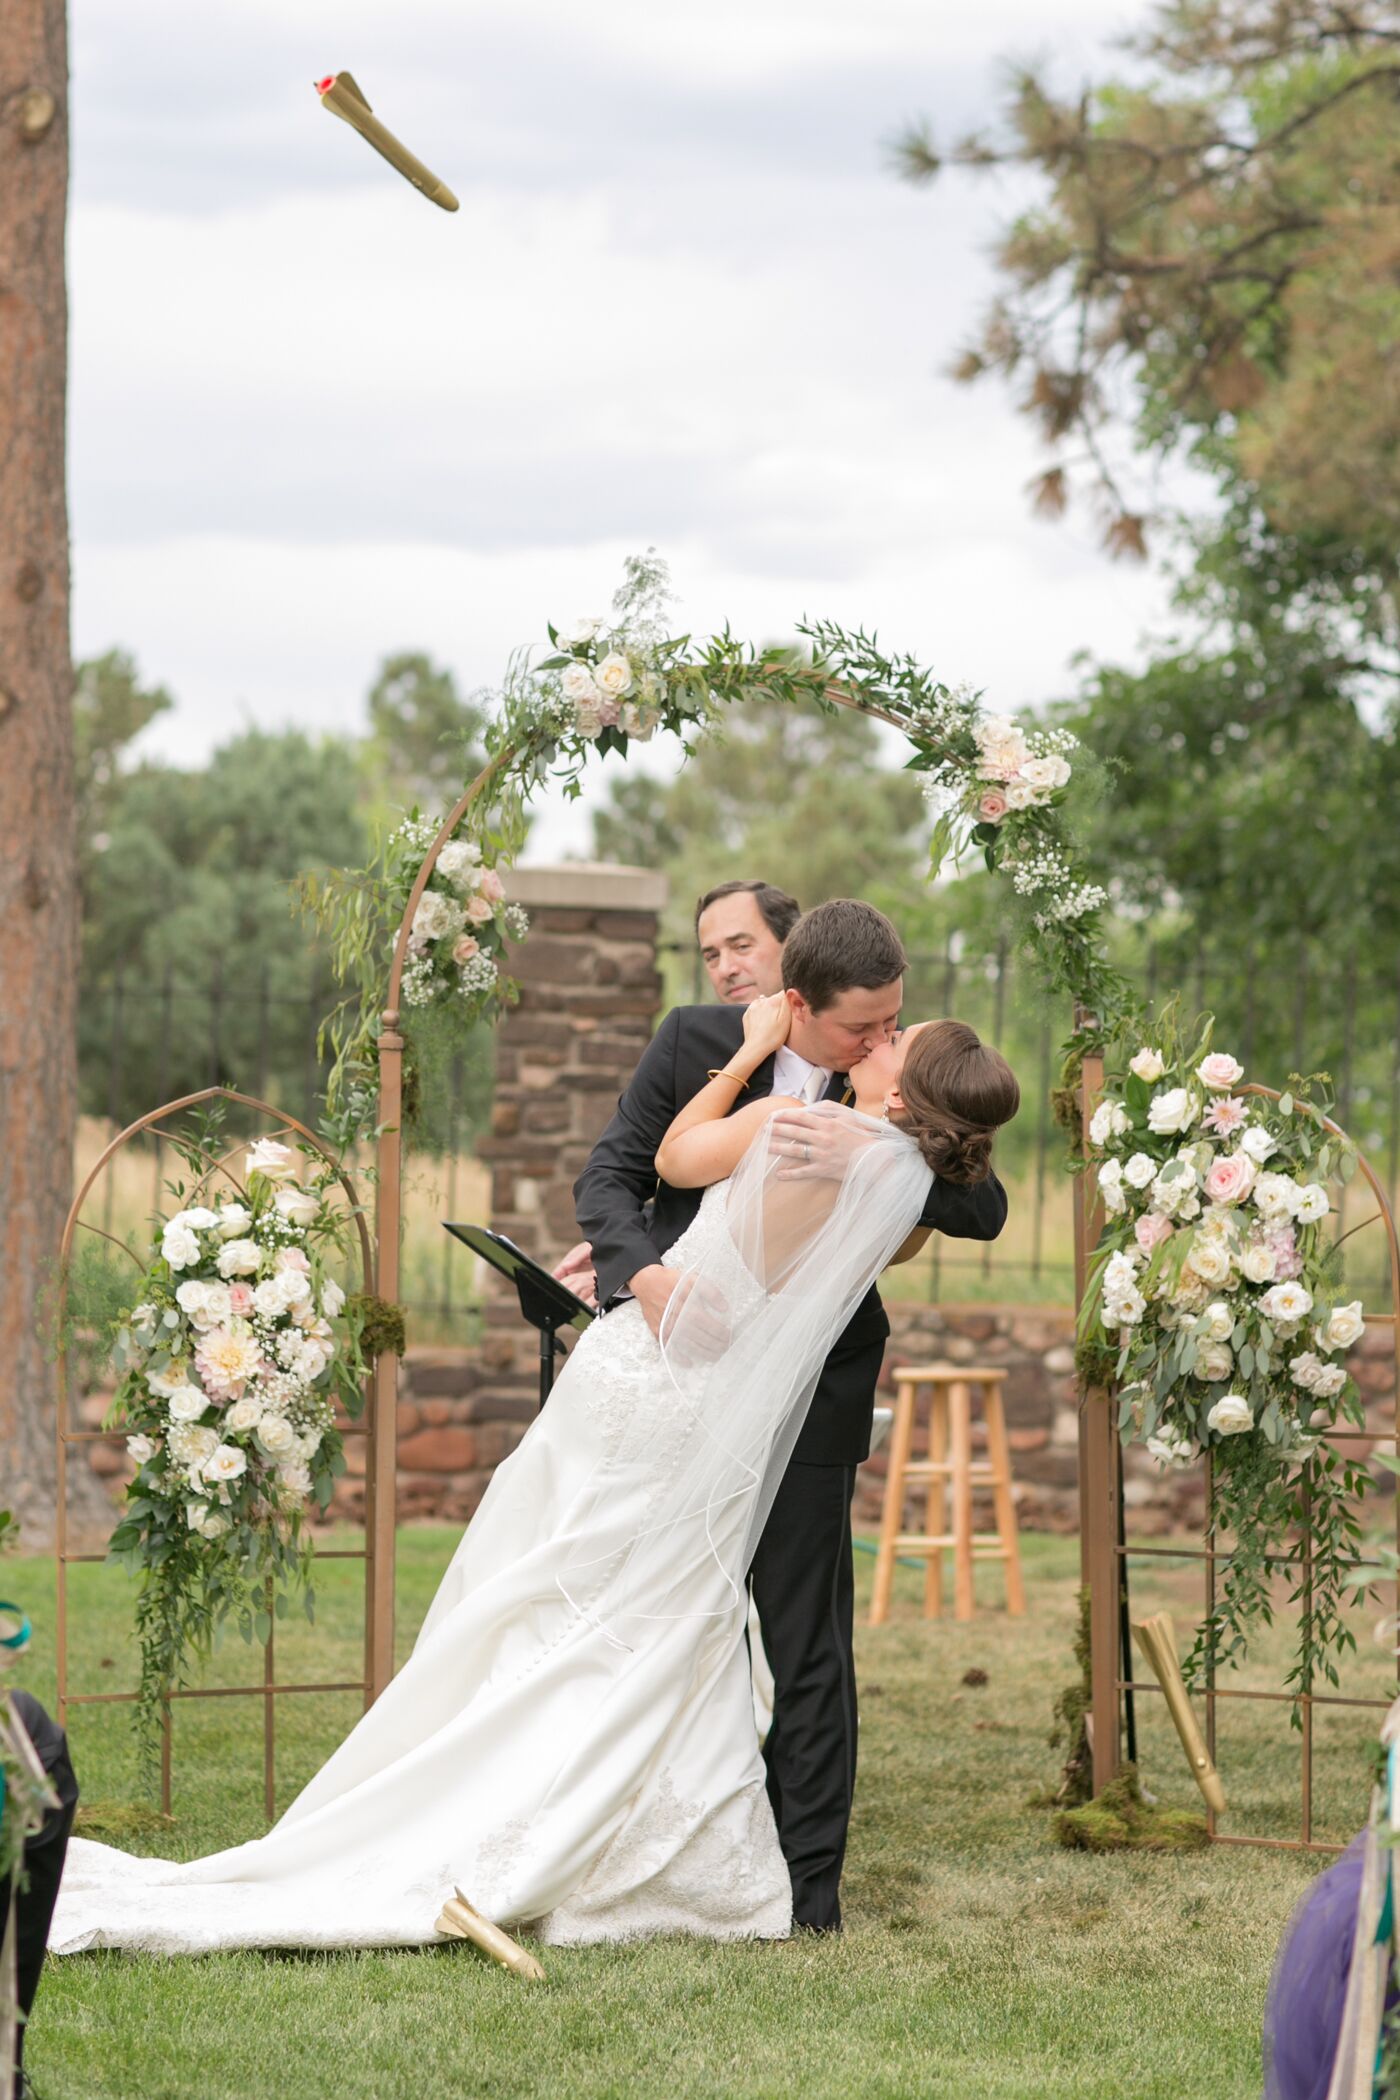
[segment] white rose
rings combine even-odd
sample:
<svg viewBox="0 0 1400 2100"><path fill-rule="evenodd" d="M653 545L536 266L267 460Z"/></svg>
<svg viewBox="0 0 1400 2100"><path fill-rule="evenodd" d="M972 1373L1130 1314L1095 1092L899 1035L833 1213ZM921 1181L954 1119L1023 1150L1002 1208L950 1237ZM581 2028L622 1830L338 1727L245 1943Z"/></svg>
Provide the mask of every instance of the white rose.
<svg viewBox="0 0 1400 2100"><path fill-rule="evenodd" d="M1326 1367L1314 1352L1309 1351L1301 1353L1293 1359L1289 1367L1291 1381L1306 1391L1314 1391L1318 1377Z"/></svg>
<svg viewBox="0 0 1400 2100"><path fill-rule="evenodd" d="M1346 1386L1348 1374L1341 1364L1327 1364L1320 1368L1313 1385L1312 1390L1319 1399L1334 1399Z"/></svg>
<svg viewBox="0 0 1400 2100"><path fill-rule="evenodd" d="M156 1454L157 1446L153 1440L144 1434L136 1434L126 1438L126 1449L129 1456L139 1465L144 1464Z"/></svg>
<svg viewBox="0 0 1400 2100"><path fill-rule="evenodd" d="M1106 1298L1102 1316L1105 1327L1135 1325L1141 1320L1146 1310L1146 1302L1139 1291L1134 1288L1116 1293L1110 1298Z"/></svg>
<svg viewBox="0 0 1400 2100"><path fill-rule="evenodd" d="M287 1294L287 1287L291 1280L291 1272L281 1271L259 1283L253 1291L253 1306L256 1313L266 1319L275 1319L288 1310L292 1301Z"/></svg>
<svg viewBox="0 0 1400 2100"><path fill-rule="evenodd" d="M465 918L463 906L439 891L426 890L420 899L416 908L411 930L413 938L423 946L436 940L453 937L461 931Z"/></svg>
<svg viewBox="0 0 1400 2100"><path fill-rule="evenodd" d="M1010 811L1021 811L1033 806L1036 800L1035 791L1024 779L1015 778L1007 782L1002 790L1007 807Z"/></svg>
<svg viewBox="0 0 1400 2100"><path fill-rule="evenodd" d="M1199 1105L1186 1088L1175 1088L1155 1095L1149 1105L1148 1118L1150 1131L1158 1135L1168 1135L1187 1130L1196 1117Z"/></svg>
<svg viewBox="0 0 1400 2100"><path fill-rule="evenodd" d="M197 1231L211 1229L218 1224L218 1213L205 1207L195 1207L178 1212L167 1224L187 1228Z"/></svg>
<svg viewBox="0 0 1400 2100"><path fill-rule="evenodd" d="M614 651L605 656L597 666L595 677L597 687L607 698L620 699L632 690L633 682L632 669L625 654Z"/></svg>
<svg viewBox="0 0 1400 2100"><path fill-rule="evenodd" d="M233 1433L245 1432L256 1427L263 1411L260 1399L246 1393L229 1407L222 1418L225 1428Z"/></svg>
<svg viewBox="0 0 1400 2100"><path fill-rule="evenodd" d="M1291 1324L1300 1320L1313 1308L1312 1294L1298 1281L1286 1281L1272 1286L1259 1300L1260 1308L1270 1320Z"/></svg>
<svg viewBox="0 0 1400 2100"><path fill-rule="evenodd" d="M168 1397L168 1411L172 1421L190 1423L198 1421L208 1406L207 1396L198 1388L189 1385L180 1387Z"/></svg>
<svg viewBox="0 0 1400 2100"><path fill-rule="evenodd" d="M1214 1342L1229 1342L1234 1326L1234 1319L1230 1306L1218 1300L1208 1305L1201 1319L1201 1332L1204 1339Z"/></svg>
<svg viewBox="0 0 1400 2100"><path fill-rule="evenodd" d="M193 1229L172 1222L166 1226L163 1233L161 1250L163 1257L174 1271L194 1266L200 1259L200 1250L197 1235Z"/></svg>
<svg viewBox="0 0 1400 2100"><path fill-rule="evenodd" d="M565 697L575 706L596 707L604 697L589 666L583 663L573 663L562 674L561 685Z"/></svg>
<svg viewBox="0 0 1400 2100"><path fill-rule="evenodd" d="M297 1455L303 1462L315 1456L323 1441L323 1431L313 1428L302 1433L297 1440Z"/></svg>
<svg viewBox="0 0 1400 2100"><path fill-rule="evenodd" d="M289 1493L300 1495L307 1494L312 1486L309 1468L305 1461L299 1457L294 1457L278 1466L278 1480Z"/></svg>
<svg viewBox="0 0 1400 2100"><path fill-rule="evenodd" d="M1155 1163L1149 1155L1139 1152L1131 1156L1123 1170L1124 1178L1130 1186L1140 1191L1146 1188L1154 1179L1157 1171Z"/></svg>
<svg viewBox="0 0 1400 2100"><path fill-rule="evenodd" d="M291 1424L285 1417L269 1412L263 1412L257 1426L257 1440L268 1456L276 1460L283 1458L294 1450L296 1433Z"/></svg>
<svg viewBox="0 0 1400 2100"><path fill-rule="evenodd" d="M282 1180L291 1177L296 1171L296 1155L290 1147L275 1140L263 1139L256 1142L249 1150L245 1159L245 1172L249 1175L257 1171L270 1180Z"/></svg>
<svg viewBox="0 0 1400 2100"><path fill-rule="evenodd" d="M1202 1234L1197 1236L1186 1259L1186 1265L1203 1282L1209 1285L1218 1285L1228 1280L1231 1268L1231 1256L1229 1248L1217 1237Z"/></svg>
<svg viewBox="0 0 1400 2100"><path fill-rule="evenodd" d="M1092 1143L1101 1146L1111 1138L1123 1135L1131 1128L1131 1119L1122 1104L1112 1100L1103 1100L1095 1110L1090 1122L1089 1133Z"/></svg>
<svg viewBox="0 0 1400 2100"><path fill-rule="evenodd" d="M1242 1272L1249 1282L1256 1284L1268 1283L1273 1279L1276 1269L1276 1257L1274 1252L1266 1243L1254 1242L1245 1248L1240 1261Z"/></svg>
<svg viewBox="0 0 1400 2100"><path fill-rule="evenodd" d="M1318 1222L1328 1215L1331 1206L1325 1189L1319 1183L1310 1183L1301 1187L1296 1201L1294 1214L1300 1223L1309 1224Z"/></svg>
<svg viewBox="0 0 1400 2100"><path fill-rule="evenodd" d="M1135 1076L1152 1085L1161 1078L1164 1070L1164 1063L1160 1053L1154 1048L1143 1048L1130 1060L1129 1069Z"/></svg>
<svg viewBox="0 0 1400 2100"><path fill-rule="evenodd" d="M335 1318L343 1311L346 1301L346 1295L342 1287L333 1279L328 1279L323 1288L321 1300L321 1309L326 1318Z"/></svg>
<svg viewBox="0 0 1400 2100"><path fill-rule="evenodd" d="M281 1216L298 1227L306 1227L313 1223L319 1214L320 1202L314 1194L300 1188L287 1188L278 1191L274 1200L276 1209Z"/></svg>
<svg viewBox="0 0 1400 2100"><path fill-rule="evenodd" d="M1292 1218L1299 1191L1297 1185L1288 1175L1264 1172L1257 1177L1251 1199L1262 1216L1273 1223Z"/></svg>
<svg viewBox="0 0 1400 2100"><path fill-rule="evenodd" d="M261 1262L262 1251L255 1241L247 1239L229 1241L220 1251L216 1265L220 1274L224 1279L255 1274Z"/></svg>
<svg viewBox="0 0 1400 2100"><path fill-rule="evenodd" d="M1230 1377L1234 1362L1233 1352L1225 1342L1208 1341L1198 1346L1193 1375L1203 1382L1218 1382Z"/></svg>
<svg viewBox="0 0 1400 2100"><path fill-rule="evenodd" d="M245 1452L237 1447L222 1442L204 1463L203 1472L206 1479L213 1481L230 1481L241 1477L246 1470L247 1460Z"/></svg>
<svg viewBox="0 0 1400 2100"><path fill-rule="evenodd" d="M1194 1462L1198 1455L1197 1447L1188 1439L1168 1431L1164 1431L1147 1439L1145 1448L1150 1456L1160 1464L1175 1470L1180 1469Z"/></svg>
<svg viewBox="0 0 1400 2100"><path fill-rule="evenodd" d="M1277 1141L1262 1127L1252 1126L1245 1130L1240 1140L1241 1149L1258 1165L1262 1165L1278 1148Z"/></svg>
<svg viewBox="0 0 1400 2100"><path fill-rule="evenodd" d="M475 887L481 862L481 849L471 841L457 840L448 842L440 851L436 864L437 872L459 889Z"/></svg>
<svg viewBox="0 0 1400 2100"><path fill-rule="evenodd" d="M556 629L559 642L566 647L584 646L598 635L602 625L601 617L585 616L577 619L566 628Z"/></svg>
<svg viewBox="0 0 1400 2100"><path fill-rule="evenodd" d="M205 1331L221 1324L230 1317L231 1307L228 1285L191 1279L180 1285L175 1293L177 1302L198 1331Z"/></svg>
<svg viewBox="0 0 1400 2100"><path fill-rule="evenodd" d="M1319 1336L1320 1344L1328 1350L1349 1349L1360 1339L1364 1331L1363 1303L1358 1300L1332 1309Z"/></svg>
<svg viewBox="0 0 1400 2100"><path fill-rule="evenodd" d="M245 1234L252 1223L252 1212L243 1203L233 1202L220 1207L216 1229L221 1240L229 1240Z"/></svg>
<svg viewBox="0 0 1400 2100"><path fill-rule="evenodd" d="M1020 778L1028 783L1039 794L1053 792L1067 784L1071 776L1071 768L1063 757L1055 755L1027 759L1020 768Z"/></svg>
<svg viewBox="0 0 1400 2100"><path fill-rule="evenodd" d="M1222 1436L1241 1433L1253 1427L1254 1417L1248 1402L1243 1396L1231 1393L1223 1396L1212 1406L1207 1417L1208 1426Z"/></svg>
<svg viewBox="0 0 1400 2100"><path fill-rule="evenodd" d="M978 724L974 733L981 757L983 770L989 777L1009 780L1025 766L1031 756L1025 737L1017 724L1007 718L989 717Z"/></svg>

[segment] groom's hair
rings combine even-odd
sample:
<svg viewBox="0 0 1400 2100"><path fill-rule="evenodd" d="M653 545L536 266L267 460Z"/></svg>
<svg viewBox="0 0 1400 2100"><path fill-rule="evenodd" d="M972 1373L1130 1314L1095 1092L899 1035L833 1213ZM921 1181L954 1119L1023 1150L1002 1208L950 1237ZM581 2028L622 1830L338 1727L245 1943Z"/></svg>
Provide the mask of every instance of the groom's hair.
<svg viewBox="0 0 1400 2100"><path fill-rule="evenodd" d="M782 953L783 987L797 990L814 1013L822 1011L849 989L879 989L902 977L908 966L905 950L891 921L873 906L856 900L836 899L818 906L802 916L786 939Z"/></svg>
<svg viewBox="0 0 1400 2100"><path fill-rule="evenodd" d="M780 943L785 940L801 916L801 907L796 899L763 880L732 880L716 886L701 896L696 905L694 923L697 936L701 916L714 904L723 898L742 893L753 895L758 910L769 930Z"/></svg>

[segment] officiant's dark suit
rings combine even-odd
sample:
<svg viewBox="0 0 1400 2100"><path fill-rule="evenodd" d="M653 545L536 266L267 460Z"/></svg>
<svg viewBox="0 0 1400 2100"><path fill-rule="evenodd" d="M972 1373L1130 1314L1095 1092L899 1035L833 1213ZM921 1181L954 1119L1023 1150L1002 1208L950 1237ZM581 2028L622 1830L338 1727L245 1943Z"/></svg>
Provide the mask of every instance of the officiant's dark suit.
<svg viewBox="0 0 1400 2100"><path fill-rule="evenodd" d="M890 1324L873 1286L828 1356L753 1563L752 1584L776 1688L774 1718L764 1751L769 1793L793 1883L795 1923L820 1929L839 1927L839 1885L856 1774L856 1701L852 1651L853 1597L850 1509L856 1466L868 1455L876 1386ZM672 1118L735 1051L743 1038L742 1009L699 1006L674 1009L662 1023L574 1187L579 1229L592 1242L600 1306L607 1307L641 1269L660 1262L697 1213L703 1190L673 1188L657 1179L654 1156ZM919 1223L954 1237L990 1240L1000 1234L1007 1212L1006 1194L994 1176L972 1189L933 1182ZM772 1094L774 1062L770 1057L737 1094L742 1104ZM846 1082L838 1073L825 1098L840 1101Z"/></svg>

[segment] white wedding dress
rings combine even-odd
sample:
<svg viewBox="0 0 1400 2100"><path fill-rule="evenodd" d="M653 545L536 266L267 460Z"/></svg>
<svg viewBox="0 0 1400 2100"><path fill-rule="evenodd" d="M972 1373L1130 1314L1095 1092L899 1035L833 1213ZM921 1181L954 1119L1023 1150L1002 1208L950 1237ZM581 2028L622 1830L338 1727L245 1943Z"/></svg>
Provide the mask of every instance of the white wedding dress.
<svg viewBox="0 0 1400 2100"><path fill-rule="evenodd" d="M793 1184L774 1184L765 1128L731 1181L707 1190L696 1219L666 1258L687 1277L662 1346L631 1303L580 1336L543 1413L497 1472L443 1579L408 1663L266 1836L186 1865L141 1858L77 1838L71 1842L49 1948L60 1955L103 1946L181 1955L242 1946L349 1947L426 1944L454 1886L491 1921L533 1925L547 1943L574 1943L677 1932L723 1939L787 1934L791 1921L790 1885L765 1790L745 1641L745 1571L826 1353L858 1298L919 1215L930 1176L909 1141L861 1116L861 1142L828 1208L793 1228Z"/></svg>

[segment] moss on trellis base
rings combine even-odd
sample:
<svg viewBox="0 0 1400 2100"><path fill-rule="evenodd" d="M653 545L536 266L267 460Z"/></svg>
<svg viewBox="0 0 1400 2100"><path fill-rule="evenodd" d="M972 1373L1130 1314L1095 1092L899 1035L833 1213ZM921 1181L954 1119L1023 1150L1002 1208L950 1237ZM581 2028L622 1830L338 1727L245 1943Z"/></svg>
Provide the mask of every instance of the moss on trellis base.
<svg viewBox="0 0 1400 2100"><path fill-rule="evenodd" d="M1201 1849L1210 1842L1205 1817L1194 1812L1157 1806L1143 1799L1135 1765L1125 1764L1117 1776L1094 1799L1056 1814L1053 1827L1056 1840L1065 1847L1099 1853L1129 1849L1160 1851Z"/></svg>
<svg viewBox="0 0 1400 2100"><path fill-rule="evenodd" d="M354 1294L347 1300L347 1314L358 1334L362 1354L367 1363L372 1363L378 1356L390 1352L402 1359L406 1348L406 1313L404 1307L370 1294Z"/></svg>

